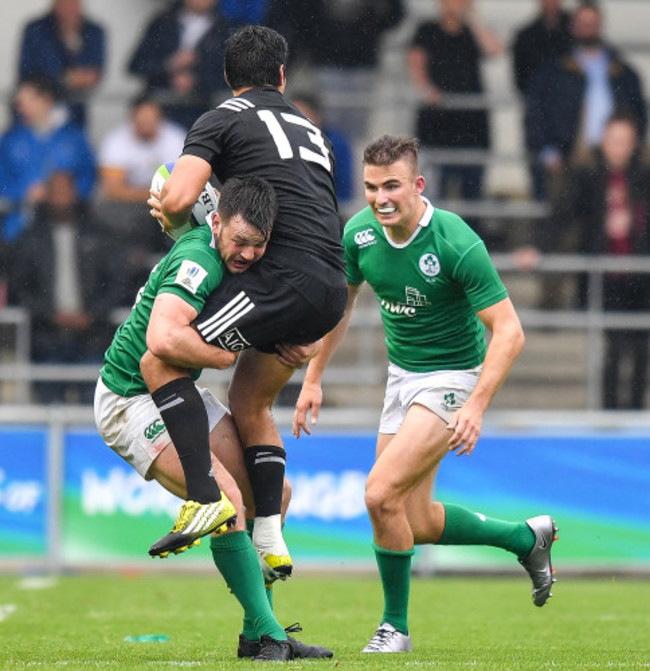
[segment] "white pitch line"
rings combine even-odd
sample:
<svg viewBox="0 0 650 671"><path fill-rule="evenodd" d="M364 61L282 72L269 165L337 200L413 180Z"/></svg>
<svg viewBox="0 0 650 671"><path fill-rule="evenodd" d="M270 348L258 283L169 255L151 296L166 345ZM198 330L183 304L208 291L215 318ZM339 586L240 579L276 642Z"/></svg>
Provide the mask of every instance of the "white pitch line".
<svg viewBox="0 0 650 671"><path fill-rule="evenodd" d="M1 622L9 618L16 610L16 604L0 604L0 622Z"/></svg>
<svg viewBox="0 0 650 671"><path fill-rule="evenodd" d="M57 583L56 578L49 576L29 576L31 577L26 577L19 581L17 587L24 590L34 590L47 589L52 587Z"/></svg>

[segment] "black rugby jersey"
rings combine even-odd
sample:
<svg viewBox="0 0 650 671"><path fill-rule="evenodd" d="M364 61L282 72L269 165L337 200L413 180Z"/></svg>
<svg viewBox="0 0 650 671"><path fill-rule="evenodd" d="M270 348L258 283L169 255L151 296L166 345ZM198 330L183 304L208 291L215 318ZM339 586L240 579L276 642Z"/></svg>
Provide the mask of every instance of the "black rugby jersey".
<svg viewBox="0 0 650 671"><path fill-rule="evenodd" d="M199 157L210 163L213 172L221 183L234 176L255 175L264 178L274 187L278 200L279 210L266 254L312 274L318 274L323 265L339 271L344 268L340 221L334 187L334 158L330 140L274 87L250 89L239 96L226 100L215 109L205 113L196 121L186 137L183 153Z"/></svg>

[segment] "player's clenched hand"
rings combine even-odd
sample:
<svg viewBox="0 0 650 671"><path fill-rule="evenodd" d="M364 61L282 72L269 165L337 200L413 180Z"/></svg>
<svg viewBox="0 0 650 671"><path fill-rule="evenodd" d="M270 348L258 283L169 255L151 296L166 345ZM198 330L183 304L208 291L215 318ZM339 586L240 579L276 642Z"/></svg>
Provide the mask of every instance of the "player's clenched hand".
<svg viewBox="0 0 650 671"><path fill-rule="evenodd" d="M150 212L151 216L159 220L163 217L162 210L162 206L160 198L161 193L150 188L149 192L150 196L147 202L151 209Z"/></svg>
<svg viewBox="0 0 650 671"><path fill-rule="evenodd" d="M450 451L456 450L458 455L466 454L467 455L471 454L479 438L482 426L482 412L473 409L467 403L463 408L453 413L447 426L447 428L451 433L448 445Z"/></svg>
<svg viewBox="0 0 650 671"><path fill-rule="evenodd" d="M166 233L173 228L162 212L162 206L160 198L161 193L150 189L150 198L146 201L150 208L150 215L156 219L161 227L162 231Z"/></svg>
<svg viewBox="0 0 650 671"><path fill-rule="evenodd" d="M293 435L299 439L302 430L310 436L311 430L307 421L308 414L311 412L311 425L315 425L318 421L319 413L322 402L322 388L320 384L308 383L304 383L295 407L293 423Z"/></svg>
<svg viewBox="0 0 650 671"><path fill-rule="evenodd" d="M304 345L297 345L282 343L276 346L278 354L278 361L284 365L293 368L302 368L320 351L322 344L322 339L315 342Z"/></svg>

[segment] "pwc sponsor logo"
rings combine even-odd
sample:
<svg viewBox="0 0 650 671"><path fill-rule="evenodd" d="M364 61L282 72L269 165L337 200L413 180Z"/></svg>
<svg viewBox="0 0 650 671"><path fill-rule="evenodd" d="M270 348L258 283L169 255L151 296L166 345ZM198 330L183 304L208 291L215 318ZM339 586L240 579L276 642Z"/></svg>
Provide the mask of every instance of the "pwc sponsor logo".
<svg viewBox="0 0 650 671"><path fill-rule="evenodd" d="M380 302L381 309L393 314L403 315L407 317L412 317L416 316L416 308L412 306L407 305L400 303L395 303L382 299Z"/></svg>

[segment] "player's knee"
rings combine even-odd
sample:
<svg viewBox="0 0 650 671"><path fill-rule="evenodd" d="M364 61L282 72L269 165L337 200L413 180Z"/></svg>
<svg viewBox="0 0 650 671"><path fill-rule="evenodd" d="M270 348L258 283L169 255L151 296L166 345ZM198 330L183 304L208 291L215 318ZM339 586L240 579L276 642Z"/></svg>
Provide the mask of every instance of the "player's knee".
<svg viewBox="0 0 650 671"><path fill-rule="evenodd" d="M228 403L230 411L237 422L243 419L262 416L266 414L270 414L270 405L265 403L260 399L249 393L239 392L231 386L228 392Z"/></svg>
<svg viewBox="0 0 650 671"><path fill-rule="evenodd" d="M271 417L271 408L273 404L273 400L259 399L253 402L252 397L246 396L237 396L229 394L229 407L231 412L237 423L243 420L248 419L252 421Z"/></svg>
<svg viewBox="0 0 650 671"><path fill-rule="evenodd" d="M395 495L391 486L378 480L369 480L366 487L365 498L365 504L371 518L378 519L394 514L400 510L403 506L403 501Z"/></svg>
<svg viewBox="0 0 650 671"><path fill-rule="evenodd" d="M157 359L153 356L149 350L147 350L140 360L140 370L145 382L149 383L149 382L154 376L156 368Z"/></svg>
<svg viewBox="0 0 650 671"><path fill-rule="evenodd" d="M187 371L168 364L159 358L151 351L147 350L140 360L140 371L149 391L152 393L164 385L178 379L188 377Z"/></svg>

